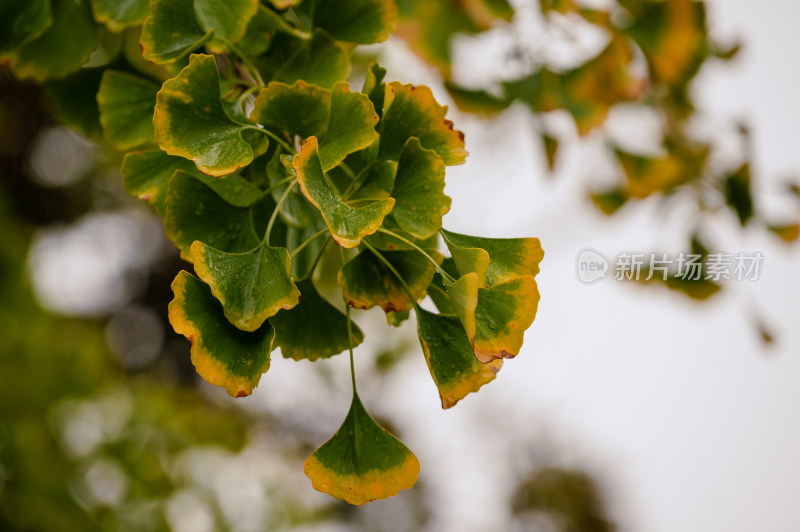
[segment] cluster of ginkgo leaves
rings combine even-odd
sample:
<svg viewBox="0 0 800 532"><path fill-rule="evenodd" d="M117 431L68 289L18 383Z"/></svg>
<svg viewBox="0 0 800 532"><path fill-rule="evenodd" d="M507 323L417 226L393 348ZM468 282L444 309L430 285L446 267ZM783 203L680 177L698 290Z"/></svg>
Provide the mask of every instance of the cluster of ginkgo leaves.
<svg viewBox="0 0 800 532"><path fill-rule="evenodd" d="M535 315L539 299L535 277L543 254L538 238L488 239L445 231L440 224L452 201L444 193L445 166L465 163L464 140L427 87L384 81L386 70L371 64L360 92L349 87L350 55L355 45L384 41L394 29L398 10L393 0L133 0L122 2L103 0L4 0L0 5L0 58L18 78L41 82L65 123L126 153L121 167L126 191L147 201L164 221L165 232L195 272L181 271L174 281L169 316L174 329L192 342L191 359L201 377L236 397L248 396L269 367L271 352L279 347L283 357L312 361L345 352L362 343L363 333L350 317L350 308L382 307L391 324L400 325L414 309L422 350L445 409L494 379L505 358L514 358ZM353 372L353 401L341 429L306 460L305 470L315 488L355 504L388 497L415 484L420 462L400 441L376 424L359 401ZM335 280L341 287L345 313L322 296L316 287L324 273L318 264L338 246ZM418 302L430 295L439 312L422 309ZM450 256L439 252L440 234Z"/></svg>

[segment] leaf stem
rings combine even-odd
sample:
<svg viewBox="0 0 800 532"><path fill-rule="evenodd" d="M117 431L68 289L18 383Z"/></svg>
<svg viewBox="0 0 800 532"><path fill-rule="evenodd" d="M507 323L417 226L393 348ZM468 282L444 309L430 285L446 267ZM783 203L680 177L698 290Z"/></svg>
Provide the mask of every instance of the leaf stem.
<svg viewBox="0 0 800 532"><path fill-rule="evenodd" d="M288 197L291 192L296 184L296 181L289 185L283 193L276 205L275 209L270 217L264 239L268 246L269 244L269 238L271 234L272 229L277 218L279 212L282 205Z"/></svg>
<svg viewBox="0 0 800 532"><path fill-rule="evenodd" d="M354 366L353 343L351 308L349 304L345 304L346 310L347 329L350 365L352 387L354 396L357 396L356 380ZM343 248L339 247L342 265L345 263L345 257Z"/></svg>
<svg viewBox="0 0 800 532"><path fill-rule="evenodd" d="M405 243L413 248L427 258L434 266L437 271L448 284L452 284L455 280L452 276L447 273L428 253L414 243L403 237L382 227L377 229L378 232L389 235Z"/></svg>
<svg viewBox="0 0 800 532"><path fill-rule="evenodd" d="M356 175L353 177L352 175L352 180L341 196L343 201L346 201L352 193L356 192L362 185L367 176L367 172L373 167L375 166L377 160L374 160L366 166Z"/></svg>
<svg viewBox="0 0 800 532"><path fill-rule="evenodd" d="M253 127L259 131L260 131L276 141L280 145L289 153L294 153L295 151L289 144L288 142L280 137L276 134L265 128Z"/></svg>
<svg viewBox="0 0 800 532"><path fill-rule="evenodd" d="M259 71L248 57L236 46L233 43L221 38L216 38L221 42L225 44L242 62L253 77L259 87L264 87L265 85L264 81Z"/></svg>
<svg viewBox="0 0 800 532"><path fill-rule="evenodd" d="M298 247L294 249L290 255L290 258L292 258L297 255L297 254L320 236L330 231L328 228L324 228L303 242Z"/></svg>
<svg viewBox="0 0 800 532"><path fill-rule="evenodd" d="M407 294L411 302L415 309L420 309L416 300L406 282L396 269L393 266L377 249L365 240L362 240L362 244L366 246L397 278L401 284L401 285Z"/></svg>
<svg viewBox="0 0 800 532"><path fill-rule="evenodd" d="M296 180L296 176L290 176L272 185L267 189L262 192L262 197L270 193L276 189L292 181Z"/></svg>

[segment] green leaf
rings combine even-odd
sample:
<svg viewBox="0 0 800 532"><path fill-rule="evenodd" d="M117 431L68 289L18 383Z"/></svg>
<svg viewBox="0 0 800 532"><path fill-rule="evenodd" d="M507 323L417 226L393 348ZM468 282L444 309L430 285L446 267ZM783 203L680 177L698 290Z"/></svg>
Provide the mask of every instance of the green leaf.
<svg viewBox="0 0 800 532"><path fill-rule="evenodd" d="M441 398L442 408L446 409L453 406L468 394L477 391L485 384L492 381L502 366L502 360L495 360L487 364L480 363L476 358L466 334L458 318L451 316L442 316L423 309L417 309L418 332L425 357Z"/></svg>
<svg viewBox="0 0 800 532"><path fill-rule="evenodd" d="M512 101L507 98L499 98L483 90L470 90L455 84L450 81L445 81L445 87L458 108L464 111L476 114L480 114L490 116L494 115L508 108Z"/></svg>
<svg viewBox="0 0 800 532"><path fill-rule="evenodd" d="M190 58L190 64L181 71L177 77L166 82L158 92L154 118L155 135L158 145L169 154L181 156L194 161L201 172L216 176L226 175L249 164L258 155L264 152L267 146L266 138L261 132L247 130L256 126L233 121L226 113L221 102L219 76L214 58L207 55L194 54ZM252 132L255 136L245 135Z"/></svg>
<svg viewBox="0 0 800 532"><path fill-rule="evenodd" d="M164 218L166 213L166 205L167 189L170 178L176 170L182 170L187 173L196 173L196 168L192 162L180 157L169 156L159 149L142 151L130 152L124 157L121 170L124 188L127 193L146 201L152 206L160 217Z"/></svg>
<svg viewBox="0 0 800 532"><path fill-rule="evenodd" d="M95 19L99 23L105 24L108 29L113 32L120 32L126 27L139 25L145 20L149 13L150 5L149 0L91 0Z"/></svg>
<svg viewBox="0 0 800 532"><path fill-rule="evenodd" d="M746 225L754 215L754 206L751 189L751 172L749 164L745 163L734 172L726 176L723 182L724 193L726 202L736 214L742 227Z"/></svg>
<svg viewBox="0 0 800 532"><path fill-rule="evenodd" d="M233 206L222 198L210 187L188 173L177 170L170 179L167 192L164 224L166 235L180 251L183 260L192 261L190 247L195 240L199 240L214 248L231 253L239 253L251 250L259 244L260 240L255 233L251 222L250 209Z"/></svg>
<svg viewBox="0 0 800 532"><path fill-rule="evenodd" d="M177 169L189 174L209 187L228 204L238 207L249 207L264 196L257 187L237 174L232 174L222 178L216 178L200 173L192 162L180 157L171 156L158 149L140 151L130 152L124 157L122 165L123 185L127 193L146 201L154 208L157 214L163 218L166 213L166 199L169 179Z"/></svg>
<svg viewBox="0 0 800 532"><path fill-rule="evenodd" d="M385 84L383 81L387 72L385 68L380 67L376 62L372 62L368 67L362 92L368 95L378 116L382 116L385 93Z"/></svg>
<svg viewBox="0 0 800 532"><path fill-rule="evenodd" d="M106 70L101 81L97 98L100 115L100 121L106 138L120 149L125 150L154 141L154 130L152 118L159 86L152 82L131 74L112 70Z"/></svg>
<svg viewBox="0 0 800 532"><path fill-rule="evenodd" d="M259 0L226 0L222 2L218 0L194 0L194 14L201 27L207 31L214 30L214 37L208 47L215 53L221 53L226 47L225 40L229 43L235 43L242 39L246 33L248 24L256 14L259 4Z"/></svg>
<svg viewBox="0 0 800 532"><path fill-rule="evenodd" d="M353 308L368 309L378 305L386 312L404 312L412 307L413 303L391 270L370 251L364 250L344 265L339 273L338 279L343 288L343 298ZM416 251L388 251L381 254L386 258L405 281L417 302L426 296L426 289L431 282L436 271L434 267L423 255ZM439 263L443 258L437 251L431 253Z"/></svg>
<svg viewBox="0 0 800 532"><path fill-rule="evenodd" d="M12 52L25 42L34 38L46 30L53 23L50 0L29 0L25 1L7 1L0 3L0 57Z"/></svg>
<svg viewBox="0 0 800 532"><path fill-rule="evenodd" d="M290 138L297 135L304 140L312 135L319 139L319 154L323 169L327 171L341 162L349 154L367 147L378 138L375 128L378 119L367 96L363 94L350 92L347 82L338 82L331 91L300 81L291 86L278 82L272 82L259 93L250 119L269 128L276 128L288 133Z"/></svg>
<svg viewBox="0 0 800 532"><path fill-rule="evenodd" d="M24 41L10 56L11 67L18 78L39 81L61 78L79 69L88 59L98 45L97 27L93 19L87 2L77 2L73 0L52 0L52 23L34 38ZM40 13L37 17L36 28L40 27Z"/></svg>
<svg viewBox="0 0 800 532"><path fill-rule="evenodd" d="M260 4L256 13L247 25L246 33L236 45L245 55L256 57L267 51L272 43L273 37L275 32L281 32L296 36L297 31L291 26L277 13Z"/></svg>
<svg viewBox="0 0 800 532"><path fill-rule="evenodd" d="M315 27L323 28L337 40L362 44L368 44L381 42L387 39L393 30L396 23L397 11L394 0L344 0L333 2L328 1L316 2L306 2L302 6L313 6L313 23Z"/></svg>
<svg viewBox="0 0 800 532"><path fill-rule="evenodd" d="M197 21L194 11L194 0L151 0L150 14L145 21L140 40L143 57L149 61L157 63L165 63L174 61L188 54L213 38L214 30L204 30Z"/></svg>
<svg viewBox="0 0 800 532"><path fill-rule="evenodd" d="M274 332L268 323L255 332L244 332L229 324L225 318L220 304L213 296L207 285L186 271L181 271L171 285L175 298L169 305L169 320L176 332L185 336L192 343L191 359L199 375L210 383L224 388L230 396L239 397L250 395L259 382L261 375L269 369L271 348Z"/></svg>
<svg viewBox="0 0 800 532"><path fill-rule="evenodd" d="M300 153L293 158L293 166L298 177L298 181L304 194L313 205L319 209L336 243L348 249L359 245L362 238L375 232L392 209L395 200L391 198L384 199L357 209L351 207L342 201L340 197L334 193L326 179L320 161L316 137L309 137L303 145Z"/></svg>
<svg viewBox="0 0 800 532"><path fill-rule="evenodd" d="M295 175L291 165L291 160L287 161L288 169L282 158L280 151L276 150L266 167L266 171L270 185L271 193L274 200L278 205L280 218L287 226L299 229L307 227L315 210L295 187L288 195L284 197L285 189L292 185L286 179Z"/></svg>
<svg viewBox="0 0 800 532"><path fill-rule="evenodd" d="M610 216L627 203L629 197L626 191L618 187L610 188L595 192L590 192L589 196L595 206L605 215Z"/></svg>
<svg viewBox="0 0 800 532"><path fill-rule="evenodd" d="M331 91L299 80L292 85L273 81L260 91L256 99L253 110L250 115L250 120L268 128L272 128L287 132L292 139L296 134L303 140L311 136L322 138L327 130L331 107Z"/></svg>
<svg viewBox="0 0 800 532"><path fill-rule="evenodd" d="M539 271L539 265L544 255L540 242L538 238L509 238L501 239L477 237L455 233L442 229L442 234L455 262L459 272L463 275L470 272L476 272L483 282L482 272L485 270L486 285L490 286L525 275L536 276ZM485 251L489 258L489 262L486 266L485 255L480 251Z"/></svg>
<svg viewBox="0 0 800 532"><path fill-rule="evenodd" d="M335 435L312 454L304 463L304 472L311 480L314 488L351 504L358 505L396 495L400 490L412 488L418 478L420 467L419 461L405 445L378 425L365 410L358 396L354 394L350 409L343 423Z"/></svg>
<svg viewBox="0 0 800 532"><path fill-rule="evenodd" d="M444 194L445 177L445 166L442 158L433 151L422 148L418 139L412 137L407 142L400 155L392 195L397 201L391 213L398 225L404 230L417 238L425 239L435 235L441 227L442 216L450 210L451 199Z"/></svg>
<svg viewBox="0 0 800 532"><path fill-rule="evenodd" d="M297 38L289 38L275 41L284 45L274 47L274 58L279 66L272 79L291 84L299 80L304 80L308 83L327 88L331 87L336 83L347 78L350 68L349 54L345 49L323 30L317 29L310 41Z"/></svg>
<svg viewBox="0 0 800 532"><path fill-rule="evenodd" d="M404 85L397 82L392 82L386 86L383 115L379 129L381 135L380 156L386 159L397 159L409 138L414 137L418 138L422 147L433 150L442 157L446 165L464 164L468 153L464 148L463 132L453 129L453 123L445 118L448 106L441 106L436 102L430 89L425 86Z"/></svg>
<svg viewBox="0 0 800 532"><path fill-rule="evenodd" d="M524 331L528 329L534 320L540 298L536 282L530 274L486 288L479 288L477 305L475 309L475 330L466 329L466 332L472 343L474 355L481 363L488 363L497 358L513 358L518 354L523 342Z"/></svg>
<svg viewBox="0 0 800 532"><path fill-rule="evenodd" d="M303 0L269 0L269 2L277 8L282 10L299 5Z"/></svg>
<svg viewBox="0 0 800 532"><path fill-rule="evenodd" d="M283 310L268 318L276 332L275 346L280 347L284 358L314 361L320 358L328 358L347 350L350 344L348 341L346 316L318 293L310 279L296 283L301 295L298 304L289 310ZM363 342L363 332L353 323L352 346L357 346Z"/></svg>
<svg viewBox="0 0 800 532"><path fill-rule="evenodd" d="M101 77L106 68L84 68L60 80L52 80L45 83L45 92L54 104L58 115L63 122L79 131L87 137L98 141L102 140L103 134L99 118L99 113L96 95L99 89Z"/></svg>
<svg viewBox="0 0 800 532"><path fill-rule="evenodd" d="M254 249L243 253L224 253L196 240L191 247L191 254L196 273L211 289L213 295L222 304L225 316L231 324L242 330L251 332L260 328L266 319L283 309L289 309L297 304L300 294L290 275L290 261L288 251L284 248L271 247L264 242Z"/></svg>

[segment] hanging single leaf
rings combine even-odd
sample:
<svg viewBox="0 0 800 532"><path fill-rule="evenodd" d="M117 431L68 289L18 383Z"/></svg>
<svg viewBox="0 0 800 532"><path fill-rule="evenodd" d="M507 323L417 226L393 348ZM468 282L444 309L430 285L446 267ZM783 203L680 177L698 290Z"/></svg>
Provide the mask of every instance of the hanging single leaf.
<svg viewBox="0 0 800 532"><path fill-rule="evenodd" d="M266 151L267 143L265 135L254 130L254 125L234 121L226 113L221 103L219 76L214 58L207 55L194 54L190 58L190 63L177 77L166 82L158 92L153 121L155 128L155 138L160 147L169 154L181 156L194 161L201 172L216 176L226 175L248 164L256 157Z"/></svg>
<svg viewBox="0 0 800 532"><path fill-rule="evenodd" d="M383 111L383 106L385 95L385 84L383 81L387 72L385 68L380 67L376 62L372 62L368 67L362 91L362 93L367 94L370 99L377 114L381 118Z"/></svg>
<svg viewBox="0 0 800 532"><path fill-rule="evenodd" d="M332 190L325 177L320 161L316 137L309 137L303 145L300 153L294 157L293 163L302 191L312 204L319 209L336 242L346 248L352 248L359 245L363 237L375 232L392 209L395 200L391 198L384 199L357 209L350 207Z"/></svg>
<svg viewBox="0 0 800 532"><path fill-rule="evenodd" d="M442 316L423 309L416 309L419 337L431 374L438 389L443 409L449 409L468 394L477 391L485 384L492 381L502 366L502 360L495 360L486 364L480 363L475 357L469 340L458 318L454 316Z"/></svg>
<svg viewBox="0 0 800 532"><path fill-rule="evenodd" d="M143 57L149 61L157 63L166 63L174 61L183 57L212 39L214 35L214 30L204 30L197 21L194 11L194 0L151 0L150 13L144 23L140 40Z"/></svg>
<svg viewBox="0 0 800 532"><path fill-rule="evenodd" d="M97 96L101 124L106 138L120 149L125 150L147 143L154 143L154 130L152 118L159 86L152 82L131 74L107 69L102 78Z"/></svg>
<svg viewBox="0 0 800 532"><path fill-rule="evenodd" d="M405 312L426 295L426 289L431 282L436 271L434 267L423 255L416 251L387 251L380 254L390 263L405 281L415 298L413 303L392 271L369 250L364 250L344 265L339 273L338 279L343 288L343 299L353 308L368 309L378 305L386 312ZM443 257L434 250L432 254L439 264Z"/></svg>
<svg viewBox="0 0 800 532"><path fill-rule="evenodd" d="M99 118L99 111L96 96L99 89L101 78L105 68L82 68L62 79L45 82L45 92L54 105L57 113L62 122L76 129L88 138L100 142L103 138L103 133Z"/></svg>
<svg viewBox="0 0 800 532"><path fill-rule="evenodd" d="M441 228L441 219L450 209L451 199L444 194L444 186L445 166L442 158L433 151L421 148L419 139L412 137L405 144L399 158L392 196L397 201L392 211L392 216L401 228L417 238L424 239L436 234Z"/></svg>
<svg viewBox="0 0 800 532"><path fill-rule="evenodd" d="M475 328L466 332L472 344L475 356L481 363L488 363L497 358L513 358L518 354L523 342L523 334L530 326L534 320L540 298L536 282L530 274L486 288L479 288L474 317Z"/></svg>
<svg viewBox="0 0 800 532"><path fill-rule="evenodd" d="M299 304L288 310L282 310L269 318L270 322L276 331L275 346L280 347L284 358L314 361L320 358L328 358L346 350L350 344L348 341L346 316L318 293L310 279L296 283L300 293ZM361 344L364 338L361 330L353 322L352 327L352 343L353 347Z"/></svg>
<svg viewBox="0 0 800 532"><path fill-rule="evenodd" d="M452 255L459 272L463 275L470 272L477 272L480 281L485 278L481 275L485 272L486 285L491 286L498 283L527 275L536 276L539 271L539 265L544 255L539 238L506 238L502 239L477 237L455 233L442 229L441 232Z"/></svg>
<svg viewBox="0 0 800 532"><path fill-rule="evenodd" d="M379 127L380 137L380 154L381 158L397 160L408 139L412 137L418 138L422 147L434 151L441 156L446 165L464 164L468 153L464 148L464 138L463 133L453 128L453 123L445 118L448 106L441 106L436 102L430 89L425 86L404 85L397 82L386 84L383 116Z"/></svg>
<svg viewBox="0 0 800 532"><path fill-rule="evenodd" d="M215 249L196 240L191 247L191 254L196 273L211 289L213 295L222 304L225 316L231 324L242 330L251 332L260 328L266 319L283 309L289 309L297 304L300 294L290 275L290 261L288 251L284 248L271 247L264 241L255 249L242 253L226 253Z"/></svg>
<svg viewBox="0 0 800 532"><path fill-rule="evenodd" d="M130 26L135 26L141 24L149 14L150 4L150 0L91 0L95 20L100 23L105 24L108 29L113 32L119 32Z"/></svg>
<svg viewBox="0 0 800 532"><path fill-rule="evenodd" d="M271 345L274 333L270 325L266 324L255 332L244 332L229 324L225 318L220 304L213 296L207 285L186 271L181 271L171 285L175 298L169 305L169 320L176 332L185 336L192 343L191 356L196 370L207 382L224 388L230 396L239 397L250 395L259 382L261 375L269 369Z"/></svg>
<svg viewBox="0 0 800 532"><path fill-rule="evenodd" d="M354 394L350 409L343 423L335 435L312 454L305 462L304 472L310 478L315 489L352 504L357 505L394 496L401 490L413 487L419 475L420 463L411 451L396 438L379 426L365 410L358 396Z"/></svg>
<svg viewBox="0 0 800 532"><path fill-rule="evenodd" d="M87 61L98 44L97 27L92 17L88 2L77 2L73 0L52 0L52 22L34 37L26 39L9 55L9 61L17 78L39 81L62 78L68 74L77 70ZM41 6L30 12L26 11L19 23L30 23L29 31L38 31L45 16L40 10ZM10 39L15 40L15 29Z"/></svg>
<svg viewBox="0 0 800 532"><path fill-rule="evenodd" d="M210 187L188 173L177 170L170 179L167 192L164 224L166 235L181 252L181 258L188 261L192 260L190 248L194 241L199 240L216 249L231 253L241 253L254 249L260 242L252 226L249 208L236 207L227 202Z"/></svg>

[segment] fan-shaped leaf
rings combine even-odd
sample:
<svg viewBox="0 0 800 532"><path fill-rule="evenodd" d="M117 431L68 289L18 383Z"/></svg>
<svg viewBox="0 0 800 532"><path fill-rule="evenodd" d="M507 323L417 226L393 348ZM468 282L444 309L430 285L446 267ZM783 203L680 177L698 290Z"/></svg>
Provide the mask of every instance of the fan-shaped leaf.
<svg viewBox="0 0 800 532"><path fill-rule="evenodd" d="M150 14L144 23L140 40L143 57L149 61L157 63L165 63L174 61L188 54L213 38L214 34L213 30L204 30L197 21L194 11L194 0L151 0Z"/></svg>
<svg viewBox="0 0 800 532"><path fill-rule="evenodd" d="M293 158L293 165L298 177L298 181L304 194L320 211L336 242L346 248L356 247L364 237L375 232L392 209L395 201L391 198L384 199L357 209L350 207L332 190L325 177L320 161L316 137L309 137L303 145L300 153Z"/></svg>
<svg viewBox="0 0 800 532"><path fill-rule="evenodd" d="M47 29L52 23L52 12L49 0L29 0L25 1L8 1L0 4L0 56L4 56L14 50L25 42L34 38Z"/></svg>
<svg viewBox="0 0 800 532"><path fill-rule="evenodd" d="M314 361L320 358L328 358L346 350L350 344L348 341L346 316L319 294L310 280L296 283L301 295L298 304L289 310L282 310L268 319L276 331L275 347L280 347L284 358ZM352 345L357 347L363 340L363 332L353 323Z"/></svg>
<svg viewBox="0 0 800 532"><path fill-rule="evenodd" d="M341 0L336 2L317 2L313 4L313 20L315 26L323 28L337 40L363 44L369 44L383 41L387 39L392 31L396 22L397 10L394 0ZM311 5L311 2L306 2L303 6Z"/></svg>
<svg viewBox="0 0 800 532"><path fill-rule="evenodd" d="M353 401L347 416L336 434L312 454L305 462L304 472L311 479L313 488L356 505L393 496L402 490L412 488L418 477L420 464L412 452L396 438L380 427L365 410L358 396L354 394Z"/></svg>
<svg viewBox="0 0 800 532"><path fill-rule="evenodd" d="M244 37L249 22L256 14L259 4L259 0L226 0L222 2L218 0L194 0L194 14L201 27L207 31L214 30L214 37L209 45L209 49L216 53L222 52L226 47L226 43L235 43Z"/></svg>
<svg viewBox="0 0 800 532"><path fill-rule="evenodd" d="M145 20L149 13L150 4L149 0L92 0L92 4L95 20L100 23L105 24L109 31L118 32L129 26L135 26L140 24Z"/></svg>
<svg viewBox="0 0 800 532"><path fill-rule="evenodd" d="M502 366L502 360L496 360L486 364L480 363L475 357L469 340L459 320L454 316L443 316L421 309L417 309L418 332L429 369L439 391L442 407L447 410L468 394L477 391L485 384L492 381Z"/></svg>
<svg viewBox="0 0 800 532"><path fill-rule="evenodd" d="M380 157L388 159L397 159L409 138L414 137L418 138L422 147L433 150L441 156L446 165L456 165L464 163L468 154L464 147L463 133L454 129L451 121L446 119L447 106L441 106L436 102L430 89L424 86L403 85L396 81L386 85L383 115L379 129L381 135L380 148Z"/></svg>
<svg viewBox="0 0 800 532"><path fill-rule="evenodd" d="M216 176L228 174L252 162L253 158L266 150L267 145L265 136L261 132L247 130L251 125L233 121L226 113L221 102L218 73L215 60L212 56L196 54L191 56L189 65L175 78L167 81L158 92L154 118L156 140L161 148L171 155L178 155L195 161L198 169L205 173Z"/></svg>
<svg viewBox="0 0 800 532"><path fill-rule="evenodd" d="M169 320L176 332L185 336L192 343L191 358L197 372L209 383L225 388L229 395L239 397L250 395L258 383L262 374L268 370L270 362L269 357L274 333L270 325L266 324L258 330L250 333L239 330L225 319L220 303L213 297L209 287L186 271L181 271L171 285L175 296L169 307Z"/></svg>
<svg viewBox="0 0 800 532"><path fill-rule="evenodd" d="M251 250L257 246L260 240L253 230L249 208L235 207L226 201L210 187L188 173L179 170L174 173L169 182L166 200L166 209L164 222L166 235L180 251L183 260L192 261L190 247L195 240L200 240L217 249L231 253L239 253Z"/></svg>
<svg viewBox="0 0 800 532"><path fill-rule="evenodd" d="M417 238L426 239L436 234L440 228L443 215L449 211L451 199L444 194L444 186L445 166L442 158L433 151L421 148L418 138L411 138L407 141L399 158L392 196L397 200L391 214L400 227Z"/></svg>
<svg viewBox="0 0 800 532"><path fill-rule="evenodd" d="M404 312L412 307L413 303L391 270L372 253L366 249L346 263L339 272L339 282L343 287L343 298L352 307L366 309L379 305L385 312ZM417 301L422 299L436 271L433 265L417 251L388 251L380 253L386 258L405 281ZM433 251L434 258L441 263L442 257L438 252Z"/></svg>
<svg viewBox="0 0 800 532"><path fill-rule="evenodd" d="M112 70L106 70L101 81L97 98L100 114L100 120L105 136L120 149L128 149L154 141L154 130L152 118L159 86L152 82L131 74Z"/></svg>
<svg viewBox="0 0 800 532"><path fill-rule="evenodd" d="M443 229L441 232L452 255L459 272L463 275L472 271L476 272L482 282L481 272L485 271L486 285L490 286L505 281L526 275L536 276L539 271L539 265L544 255L539 238L512 238L502 239L477 237L450 232ZM484 250L488 255L489 260L487 266L484 254L476 250Z"/></svg>
<svg viewBox="0 0 800 532"><path fill-rule="evenodd" d="M191 253L197 275L210 287L214 296L222 304L225 316L231 324L242 330L251 332L259 329L266 319L283 309L289 309L297 304L300 293L292 281L290 274L290 261L288 251L284 248L272 248L264 242L254 249L243 253L224 253L196 240L191 247Z"/></svg>

